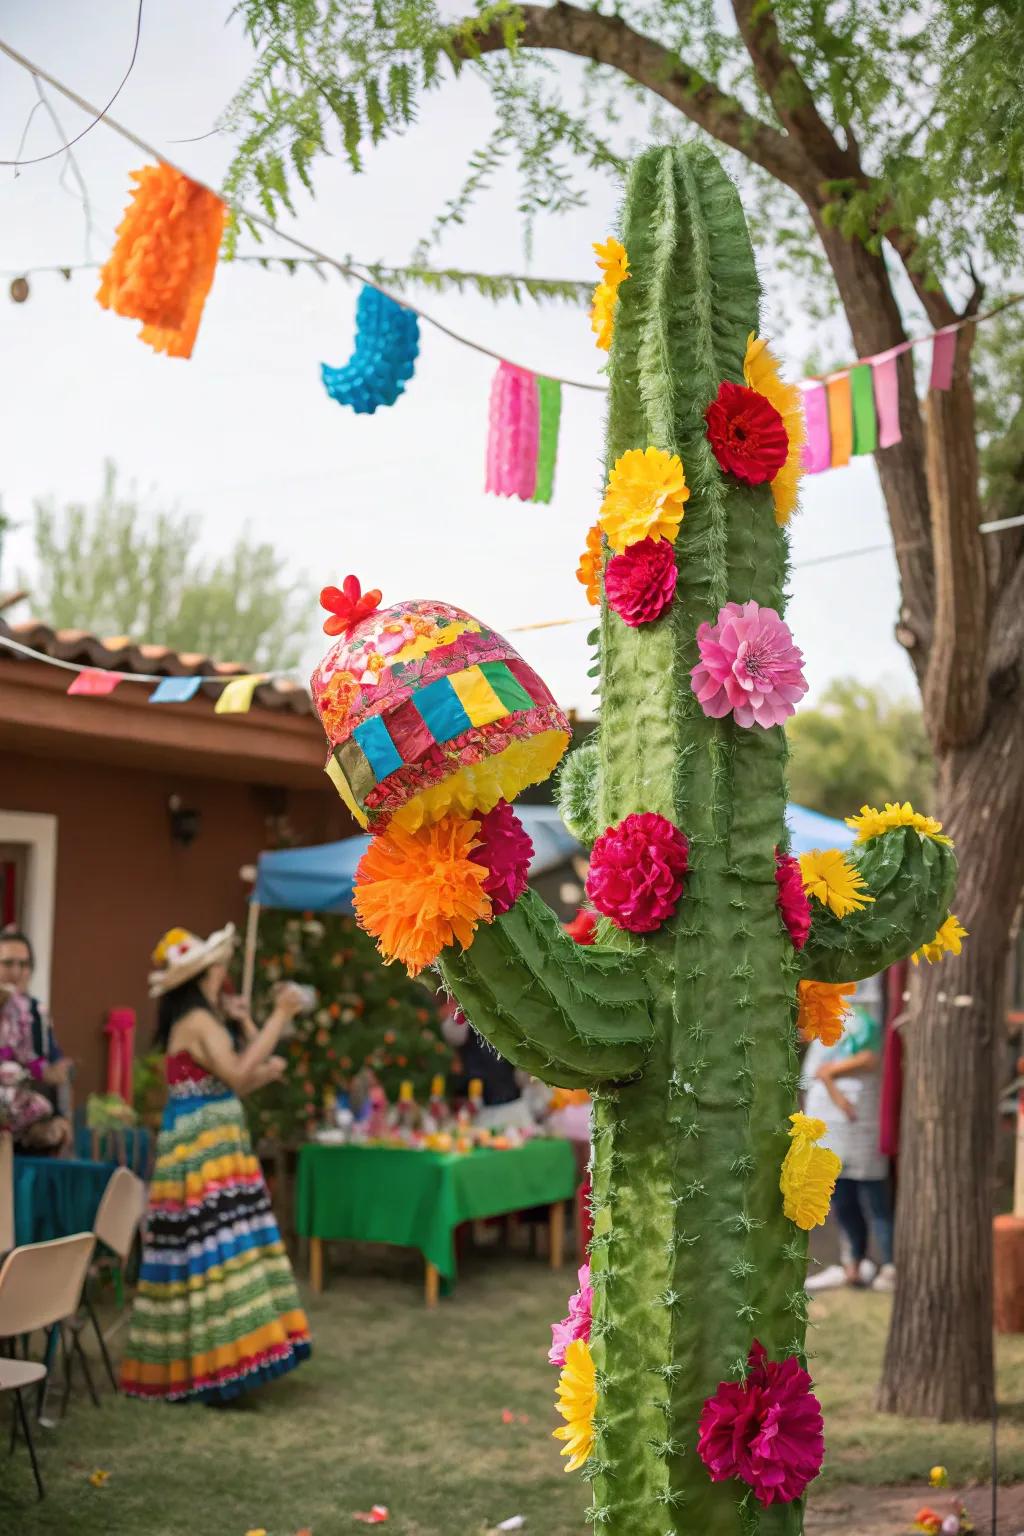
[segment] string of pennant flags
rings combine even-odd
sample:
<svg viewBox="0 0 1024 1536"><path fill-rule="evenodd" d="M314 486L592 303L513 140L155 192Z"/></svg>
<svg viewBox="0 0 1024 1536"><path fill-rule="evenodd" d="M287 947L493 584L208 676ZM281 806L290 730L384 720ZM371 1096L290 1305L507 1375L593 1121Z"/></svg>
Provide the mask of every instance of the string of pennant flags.
<svg viewBox="0 0 1024 1536"><path fill-rule="evenodd" d="M406 299L397 299L369 269L320 251L253 210L224 200L210 187L183 171L152 145L1 41L4 53L156 161L131 174L136 185L110 257L102 269L98 300L105 308L142 322L140 338L160 353L189 358L216 267L228 207L249 225L269 230L302 255L292 260L333 269L364 283L358 302L355 345L349 361L339 367L321 364L322 384L331 398L363 415L395 404L413 376L420 348L420 322L497 361L488 414L485 483L487 493L543 503L551 500L557 460L563 387L605 392L603 384L544 374L519 366L490 347L457 332ZM1024 300L1021 293L987 312L906 341L823 376L801 380L807 430L802 467L809 474L847 465L851 458L890 448L901 441L898 358L913 347L931 343L930 389L951 389L958 331ZM12 298L27 297L24 276L12 283ZM563 298L579 284L560 283ZM461 274L484 282L485 274Z"/></svg>

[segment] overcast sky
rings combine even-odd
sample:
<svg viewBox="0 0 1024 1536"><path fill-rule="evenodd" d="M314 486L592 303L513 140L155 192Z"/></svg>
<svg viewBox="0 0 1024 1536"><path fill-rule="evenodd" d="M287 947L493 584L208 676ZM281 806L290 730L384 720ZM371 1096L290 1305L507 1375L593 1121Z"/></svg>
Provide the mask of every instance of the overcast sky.
<svg viewBox="0 0 1024 1536"><path fill-rule="evenodd" d="M107 457L157 501L201 514L203 547L213 553L233 541L246 523L317 587L353 571L391 600L424 596L456 602L499 629L588 613L573 571L600 494L603 402L591 393L566 390L555 499L549 508L486 497L482 490L490 360L423 327L416 374L396 407L360 418L325 397L319 363L341 364L351 352L356 288L341 281L221 264L190 362L156 356L135 339L135 326L98 308L93 273L37 276L25 305L0 298L0 493L6 513L27 521L36 495L92 500ZM885 542L890 535L873 465L865 461L805 481L802 513L792 526L794 573L788 619L805 654L812 699L833 676L852 675L910 691L910 669L891 635L898 601L894 561L888 553L808 566L823 556ZM331 254L401 264L462 177L468 150L485 142L491 115L485 90L468 76L429 99L408 137L367 152L367 173L357 178L337 159L316 171L317 200L299 199L293 231ZM217 184L231 154L222 137L172 144L208 131L246 73L252 55L227 4L209 0L146 0L137 66L111 113L195 174ZM1 0L0 37L92 100L106 102L127 65L137 0ZM452 327L538 371L598 380L600 359L582 311L419 294L414 298ZM59 159L19 171L0 169L0 270L9 276L33 266L86 260L83 208ZM440 251L444 263L494 271L525 269L513 180L501 182ZM101 124L75 148L94 211L93 258L104 259L129 190L128 175L145 157ZM611 229L617 191L594 177L589 208L538 228L531 270L542 275L592 276L591 242ZM523 635L518 643L566 706L588 709L586 624ZM30 76L0 55L0 158L13 159L36 95ZM789 288L765 326L796 378L812 341L798 291ZM43 154L61 142L42 108L33 117L23 155ZM32 560L24 529L12 535L5 553L6 576ZM85 115L50 93L68 136L86 124ZM317 615L311 614L310 663L319 654ZM578 64L564 62L567 84L578 78ZM773 252L760 249L759 264L770 271ZM286 249L268 235L265 250Z"/></svg>

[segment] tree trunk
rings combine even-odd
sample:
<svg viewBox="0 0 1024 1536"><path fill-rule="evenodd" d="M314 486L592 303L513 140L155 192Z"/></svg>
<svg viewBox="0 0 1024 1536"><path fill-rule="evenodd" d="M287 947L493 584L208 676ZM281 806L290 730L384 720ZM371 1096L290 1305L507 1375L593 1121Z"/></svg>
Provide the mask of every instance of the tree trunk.
<svg viewBox="0 0 1024 1536"><path fill-rule="evenodd" d="M1024 720L1018 695L993 704L985 732L974 745L939 757L941 816L963 855L955 909L970 935L959 958L921 966L911 983L910 1019L905 1028L906 1065L896 1230L897 1288L879 1397L882 1411L947 1420L990 1417L994 1401L991 1230L995 1176L996 1094L1001 1057L1009 935L1024 876Z"/></svg>

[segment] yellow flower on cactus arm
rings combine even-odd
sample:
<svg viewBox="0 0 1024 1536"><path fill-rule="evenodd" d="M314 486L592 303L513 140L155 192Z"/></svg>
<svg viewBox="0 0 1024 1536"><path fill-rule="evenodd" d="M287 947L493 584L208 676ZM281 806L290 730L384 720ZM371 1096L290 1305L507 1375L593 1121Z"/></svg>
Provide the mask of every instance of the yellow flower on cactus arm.
<svg viewBox="0 0 1024 1536"><path fill-rule="evenodd" d="M610 237L603 243L595 242L592 246L604 283L615 289L629 277L629 265L627 252L622 244L614 237Z"/></svg>
<svg viewBox="0 0 1024 1536"><path fill-rule="evenodd" d="M815 1145L827 1129L824 1121L795 1112L791 1117L791 1143L781 1169L780 1186L784 1199L784 1214L804 1231L823 1224L827 1216L836 1180L842 1168L841 1160L832 1150Z"/></svg>
<svg viewBox="0 0 1024 1536"><path fill-rule="evenodd" d="M847 1000L856 991L854 982L835 984L811 980L800 980L798 987L799 1006L798 1029L803 1041L819 1040L825 1046L831 1046L841 1038L849 1006Z"/></svg>
<svg viewBox="0 0 1024 1536"><path fill-rule="evenodd" d="M806 429L801 392L796 385L785 382L780 375L778 362L770 350L767 341L750 333L744 363L744 375L746 384L767 399L781 415L790 445L785 462L771 483L777 524L785 525L796 508L800 481L803 473L802 452L806 439Z"/></svg>
<svg viewBox="0 0 1024 1536"><path fill-rule="evenodd" d="M556 1409L567 1423L553 1431L553 1436L566 1442L560 1454L568 1459L564 1470L569 1473L583 1466L591 1454L595 1439L593 1423L597 1399L595 1370L589 1345L585 1340L577 1339L568 1344L565 1351L565 1362L558 1381Z"/></svg>
<svg viewBox="0 0 1024 1536"><path fill-rule="evenodd" d="M842 918L874 901L874 897L866 893L864 878L858 870L849 864L839 849L815 850L800 856L799 862L806 893L828 907L837 918Z"/></svg>
<svg viewBox="0 0 1024 1536"><path fill-rule="evenodd" d="M588 603L596 606L600 603L602 549L600 524L596 523L588 530L585 550L580 559L576 574L578 581L585 586Z"/></svg>
<svg viewBox="0 0 1024 1536"><path fill-rule="evenodd" d="M935 963L948 953L958 956L961 952L963 939L969 936L956 917L951 914L940 927L934 938L911 956L914 964L918 965L922 957L930 964Z"/></svg>
<svg viewBox="0 0 1024 1536"><path fill-rule="evenodd" d="M617 289L603 282L595 286L590 313L591 327L595 335L596 346L600 349L606 351L610 350L614 332L614 315L618 300Z"/></svg>
<svg viewBox="0 0 1024 1536"><path fill-rule="evenodd" d="M412 977L436 959L443 948L457 941L464 949L471 944L478 922L491 920L492 908L483 884L489 877L488 867L472 862L472 850L478 846L479 822L450 815L412 832L394 822L373 838L357 869L352 903L361 926L376 939L385 961L401 960Z"/></svg>
<svg viewBox="0 0 1024 1536"><path fill-rule="evenodd" d="M678 456L654 447L628 450L616 461L608 481L599 521L612 549L617 553L644 539L675 541L684 512L684 505L690 494L682 463Z"/></svg>
<svg viewBox="0 0 1024 1536"><path fill-rule="evenodd" d="M902 826L908 826L939 843L951 846L953 841L942 833L942 824L934 818L915 811L909 801L902 803L886 803L883 812L864 804L859 814L846 819L846 824L858 833L857 840L861 843Z"/></svg>

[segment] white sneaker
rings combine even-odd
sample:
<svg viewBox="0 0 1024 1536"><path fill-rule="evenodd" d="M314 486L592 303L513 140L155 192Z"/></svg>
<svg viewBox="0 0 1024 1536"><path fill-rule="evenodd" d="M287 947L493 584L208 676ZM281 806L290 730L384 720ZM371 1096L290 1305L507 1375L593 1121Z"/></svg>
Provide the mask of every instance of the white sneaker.
<svg viewBox="0 0 1024 1536"><path fill-rule="evenodd" d="M858 1270L858 1278L860 1283L866 1287L870 1287L875 1279L879 1272L878 1266L870 1258L865 1258L860 1263Z"/></svg>
<svg viewBox="0 0 1024 1536"><path fill-rule="evenodd" d="M890 1263L883 1265L871 1285L872 1291L890 1293L896 1289L896 1269L894 1264Z"/></svg>
<svg viewBox="0 0 1024 1536"><path fill-rule="evenodd" d="M842 1265L835 1264L809 1276L805 1283L805 1289L812 1293L841 1287L847 1283L845 1270Z"/></svg>

